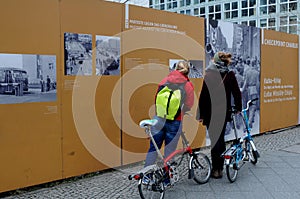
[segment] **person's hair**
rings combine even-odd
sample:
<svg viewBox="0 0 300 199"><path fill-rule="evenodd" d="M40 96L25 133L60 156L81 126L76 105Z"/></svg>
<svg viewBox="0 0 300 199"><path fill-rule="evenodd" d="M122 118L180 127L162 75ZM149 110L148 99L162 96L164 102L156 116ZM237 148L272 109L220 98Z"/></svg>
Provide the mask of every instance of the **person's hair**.
<svg viewBox="0 0 300 199"><path fill-rule="evenodd" d="M183 74L184 75L186 75L186 77L189 73L190 68L189 63L190 62L184 61L180 61L178 62L177 63L175 69L176 70Z"/></svg>
<svg viewBox="0 0 300 199"><path fill-rule="evenodd" d="M221 52L217 52L214 57L215 64L216 63L217 63L221 61L222 62L227 66L231 63L231 59L232 55L229 53Z"/></svg>

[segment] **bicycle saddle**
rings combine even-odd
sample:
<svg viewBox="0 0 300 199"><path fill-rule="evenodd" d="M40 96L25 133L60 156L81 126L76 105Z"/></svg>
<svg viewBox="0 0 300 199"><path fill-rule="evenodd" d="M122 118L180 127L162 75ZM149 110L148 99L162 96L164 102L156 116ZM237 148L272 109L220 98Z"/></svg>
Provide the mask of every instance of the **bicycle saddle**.
<svg viewBox="0 0 300 199"><path fill-rule="evenodd" d="M139 124L140 127L142 128L146 128L148 126L155 126L153 125L157 124L158 120L154 119L145 119L147 120L142 120Z"/></svg>

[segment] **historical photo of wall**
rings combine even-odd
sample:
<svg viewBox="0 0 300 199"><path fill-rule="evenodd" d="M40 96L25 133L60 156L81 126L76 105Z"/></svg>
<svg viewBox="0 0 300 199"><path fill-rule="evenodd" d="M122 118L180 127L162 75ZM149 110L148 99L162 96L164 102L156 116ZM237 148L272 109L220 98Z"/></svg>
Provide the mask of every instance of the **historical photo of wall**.
<svg viewBox="0 0 300 199"><path fill-rule="evenodd" d="M11 104L20 103L37 102L41 102L56 101L57 97L56 86L56 55L41 55L19 54L0 54L0 104Z"/></svg>
<svg viewBox="0 0 300 199"><path fill-rule="evenodd" d="M96 38L96 75L120 75L120 39L119 37L107 36L103 36L97 35Z"/></svg>
<svg viewBox="0 0 300 199"><path fill-rule="evenodd" d="M190 66L189 78L202 78L203 76L203 61L201 60L189 60ZM176 65L179 61L183 61L183 59L170 59L169 62L169 71L175 70Z"/></svg>
<svg viewBox="0 0 300 199"><path fill-rule="evenodd" d="M206 61L207 67L216 52L221 51L232 53L232 64L229 66L230 70L234 71L242 93L242 98L243 108L246 108L246 104L249 99L260 98L260 29L255 27L235 24L228 22L212 20L206 20ZM260 110L260 105L259 100L250 109L248 114L250 126L252 129L252 134L259 134ZM230 140L234 138L234 134L231 126L228 123L227 127L225 139ZM241 123L241 119L238 119L238 128L243 128ZM240 129L240 133L244 130Z"/></svg>
<svg viewBox="0 0 300 199"><path fill-rule="evenodd" d="M92 35L88 34L66 33L64 33L64 49L65 71L65 75L92 75Z"/></svg>

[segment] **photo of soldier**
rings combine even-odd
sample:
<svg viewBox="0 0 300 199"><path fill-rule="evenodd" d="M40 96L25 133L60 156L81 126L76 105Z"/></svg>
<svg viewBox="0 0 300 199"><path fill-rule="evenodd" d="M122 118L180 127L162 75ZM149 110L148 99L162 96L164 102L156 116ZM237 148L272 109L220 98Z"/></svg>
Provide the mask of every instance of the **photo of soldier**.
<svg viewBox="0 0 300 199"><path fill-rule="evenodd" d="M234 71L242 94L243 108L246 108L246 102L251 99L260 98L260 31L258 28L249 26L244 26L227 22L208 19L206 21L206 36L205 34L206 42L206 68L211 60L214 53L218 51L222 51L230 53L233 55L231 65L230 63L229 69ZM256 134L259 133L259 123L260 119L259 106L259 99L254 106L252 106L249 112L249 122L252 129L252 134ZM225 139L230 140L234 138L234 134L232 130L231 124L228 124L225 134ZM241 132L243 131L241 118L237 118L237 126Z"/></svg>

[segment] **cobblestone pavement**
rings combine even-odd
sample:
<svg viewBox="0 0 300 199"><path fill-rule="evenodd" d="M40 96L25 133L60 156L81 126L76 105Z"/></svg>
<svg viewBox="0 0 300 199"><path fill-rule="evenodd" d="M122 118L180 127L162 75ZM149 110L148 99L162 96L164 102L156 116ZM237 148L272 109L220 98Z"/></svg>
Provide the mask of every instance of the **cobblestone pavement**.
<svg viewBox="0 0 300 199"><path fill-rule="evenodd" d="M300 198L300 149L295 153L285 151L286 148L300 144L300 126L298 126L278 131L270 132L260 135L254 137L254 141L261 154L259 161L256 166L249 164L245 164L239 172L237 182L230 184L225 175L222 179L212 179L207 183L203 185L198 185L192 180L187 180L187 171L182 169L179 171L186 171L181 175L178 183L166 192L165 198L237 198L275 198ZM67 180L47 188L43 187L30 191L21 191L16 192L12 195L4 197L8 199L11 198L23 199L32 198L80 198L123 199L139 198L136 181L129 181L127 176L133 173L142 167L142 165L133 165L112 171L106 171L99 174L81 179L67 181ZM209 149L204 149L203 152L209 155Z"/></svg>

